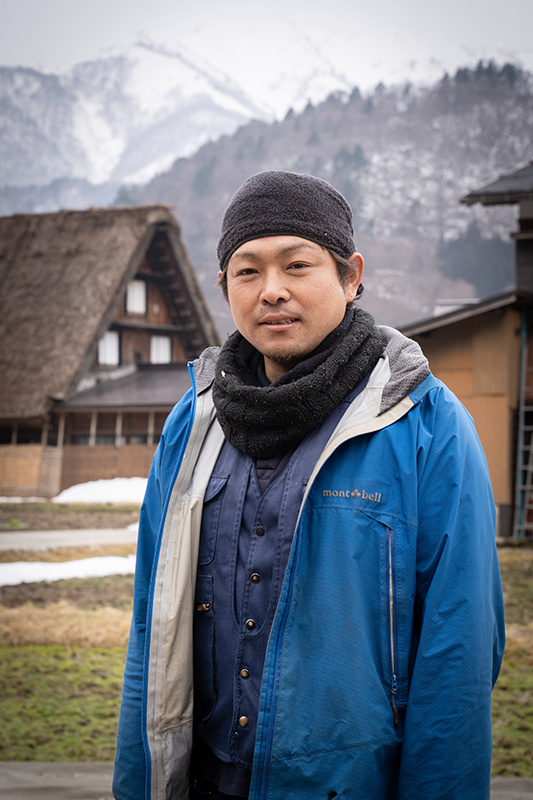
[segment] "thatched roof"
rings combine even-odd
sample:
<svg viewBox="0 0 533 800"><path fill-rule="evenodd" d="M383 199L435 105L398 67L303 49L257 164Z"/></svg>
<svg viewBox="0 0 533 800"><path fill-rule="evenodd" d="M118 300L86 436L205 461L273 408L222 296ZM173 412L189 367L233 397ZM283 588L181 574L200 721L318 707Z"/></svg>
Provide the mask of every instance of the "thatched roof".
<svg viewBox="0 0 533 800"><path fill-rule="evenodd" d="M56 400L68 399L91 363L99 339L110 323L128 282L134 276L155 232L166 231L174 253L181 286L187 287L189 312L191 307L204 345L216 343L216 333L204 304L180 239L178 223L166 205L128 208L96 209L37 215L16 215L0 219L0 419L44 416Z"/></svg>
<svg viewBox="0 0 533 800"><path fill-rule="evenodd" d="M483 187L468 194L461 199L462 203L470 205L476 203L485 205L515 204L523 200L533 199L533 161L526 166L509 174L502 175L498 179Z"/></svg>

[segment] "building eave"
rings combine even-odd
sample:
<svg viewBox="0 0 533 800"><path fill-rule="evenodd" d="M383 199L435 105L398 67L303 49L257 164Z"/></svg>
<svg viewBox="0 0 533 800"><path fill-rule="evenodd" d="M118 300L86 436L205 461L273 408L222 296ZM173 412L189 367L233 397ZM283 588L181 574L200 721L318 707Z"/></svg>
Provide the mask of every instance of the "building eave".
<svg viewBox="0 0 533 800"><path fill-rule="evenodd" d="M514 305L521 306L533 305L533 294L525 292L513 291L493 296L479 302L442 315L429 317L401 327L401 332L408 337L418 336L487 313Z"/></svg>
<svg viewBox="0 0 533 800"><path fill-rule="evenodd" d="M493 205L518 204L523 201L528 200L533 200L533 192L518 192L496 193L472 192L460 199L461 204L470 205L478 203L486 206Z"/></svg>
<svg viewBox="0 0 533 800"><path fill-rule="evenodd" d="M516 204L533 199L533 161L525 166L511 173L502 175L496 180L480 188L469 193L460 199L460 203L468 205L478 203L485 205Z"/></svg>

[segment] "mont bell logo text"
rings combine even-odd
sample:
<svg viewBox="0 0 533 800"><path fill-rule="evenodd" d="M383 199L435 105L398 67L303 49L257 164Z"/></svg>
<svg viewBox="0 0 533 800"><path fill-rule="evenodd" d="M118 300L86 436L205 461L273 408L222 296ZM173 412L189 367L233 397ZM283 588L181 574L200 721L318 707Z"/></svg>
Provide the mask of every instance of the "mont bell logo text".
<svg viewBox="0 0 533 800"><path fill-rule="evenodd" d="M367 500L378 503L381 503L381 493L369 493L365 490L354 489L352 490L346 489L348 490L323 490L322 495L324 497L350 497L348 498Z"/></svg>

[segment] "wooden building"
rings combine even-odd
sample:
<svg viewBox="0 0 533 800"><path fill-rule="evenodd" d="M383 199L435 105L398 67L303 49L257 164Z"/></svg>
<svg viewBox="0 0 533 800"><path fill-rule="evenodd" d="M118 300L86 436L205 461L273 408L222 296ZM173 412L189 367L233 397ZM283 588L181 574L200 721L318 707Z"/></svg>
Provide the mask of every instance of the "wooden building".
<svg viewBox="0 0 533 800"><path fill-rule="evenodd" d="M533 436L533 163L465 196L461 201L466 204L481 203L485 205L510 203L519 205L519 230L511 235L516 243L516 286L514 290L450 312L403 327L403 333L417 341L428 358L433 373L451 388L472 415L487 457L498 514L497 535L518 538L533 538Z"/></svg>
<svg viewBox="0 0 533 800"><path fill-rule="evenodd" d="M178 223L167 206L155 205L131 208L95 209L0 218L0 495L50 496L75 483L100 478L146 476L166 416L189 386L186 362L219 340L181 241Z"/></svg>

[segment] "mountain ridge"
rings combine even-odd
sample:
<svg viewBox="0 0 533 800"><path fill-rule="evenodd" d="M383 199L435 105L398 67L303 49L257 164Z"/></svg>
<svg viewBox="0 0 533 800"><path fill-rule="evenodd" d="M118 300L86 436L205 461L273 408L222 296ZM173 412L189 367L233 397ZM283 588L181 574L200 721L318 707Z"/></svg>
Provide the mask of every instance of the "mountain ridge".
<svg viewBox="0 0 533 800"><path fill-rule="evenodd" d="M276 96L273 90L265 100L249 93L231 75L182 45L170 47L142 36L134 45L110 52L104 57L83 62L60 74L45 73L30 67L0 67L0 187L41 186L58 179L88 180L94 184L113 182L143 183L170 166L176 158L190 155L206 142L234 132L241 125L253 119L272 121L280 111L268 103ZM295 103L303 81L311 95L324 97L333 88L345 88L346 78L336 74L331 65L312 66L310 58L303 73L294 78L294 97L286 90L277 94L290 97L290 102L282 101L282 114ZM279 75L281 83L290 84L290 76Z"/></svg>
<svg viewBox="0 0 533 800"><path fill-rule="evenodd" d="M362 303L383 323L398 325L430 315L437 297L474 297L474 280L451 279L439 270L439 244L464 237L471 222L476 220L482 236L506 240L515 226L516 210L512 207L465 207L459 203L461 196L502 174L516 169L533 157L533 83L530 75L513 66L485 62L473 68L461 68L452 79L448 74L431 87L378 87L364 97L356 88L349 94L338 91L316 106L308 105L301 114L288 113L284 120L269 123L254 121L218 141L204 145L189 159L178 159L170 170L154 178L147 186L122 192L121 202L165 202L175 205L187 246L206 296L222 323L229 323L228 310L213 287L217 269L215 252L220 220L233 193L249 175L270 168L312 173L329 181L346 196L352 207L358 247L367 257L366 296ZM498 292L513 284L512 263L504 262Z"/></svg>
<svg viewBox="0 0 533 800"><path fill-rule="evenodd" d="M193 99L185 111L176 105L175 62L143 46L143 54L165 67L155 94L149 81L136 93L137 111L130 106L128 81L146 80L147 70L131 75L134 69L124 56L111 55L115 70L106 70L106 62L79 64L66 82L28 69L9 72L7 82L0 79L0 120L12 112L3 131L0 154L26 153L28 166L17 186L0 186L0 213L52 211L62 207L80 208L115 203L165 202L175 207L189 254L222 336L232 328L231 315L215 285L217 269L215 250L222 213L235 190L250 174L270 168L312 173L331 182L347 197L354 211L356 240L367 261L365 306L383 323L399 325L431 314L436 297L474 297L479 285L471 264L458 272L449 266L450 254L466 253L468 248L445 248L446 242L461 242L474 221L478 227L470 230L470 245L474 232L497 247L515 226L516 210L512 207L464 207L458 202L463 194L527 163L533 156L533 76L510 63L499 66L491 61L460 69L430 85L378 85L370 92L335 90L320 103L307 102L300 111L289 108L283 118L252 120L239 112L234 96L224 98L225 108L212 97L199 99L203 78L189 91ZM115 160L100 183L88 180L82 139L87 147L102 151L91 157ZM35 117L26 136L16 137L17 114L24 117L24 104L16 93L22 86L22 98L36 94ZM71 110L80 99L88 105L77 118L78 146L61 152L62 122L68 134L74 124ZM512 265L506 254L498 284L498 271L490 285L496 292L512 285ZM223 131L197 147L212 112ZM49 177L71 158L79 163L67 177ZM49 109L39 91L43 83L57 102L57 110ZM179 138L188 145L176 160L170 144ZM41 185L31 180L32 164L44 170ZM138 183L157 165L160 172L145 183ZM135 127L139 108L144 114L145 125ZM129 139L120 144L126 122L129 126ZM107 117L99 113L104 106L112 108ZM81 94L75 87L76 80L86 87Z"/></svg>

